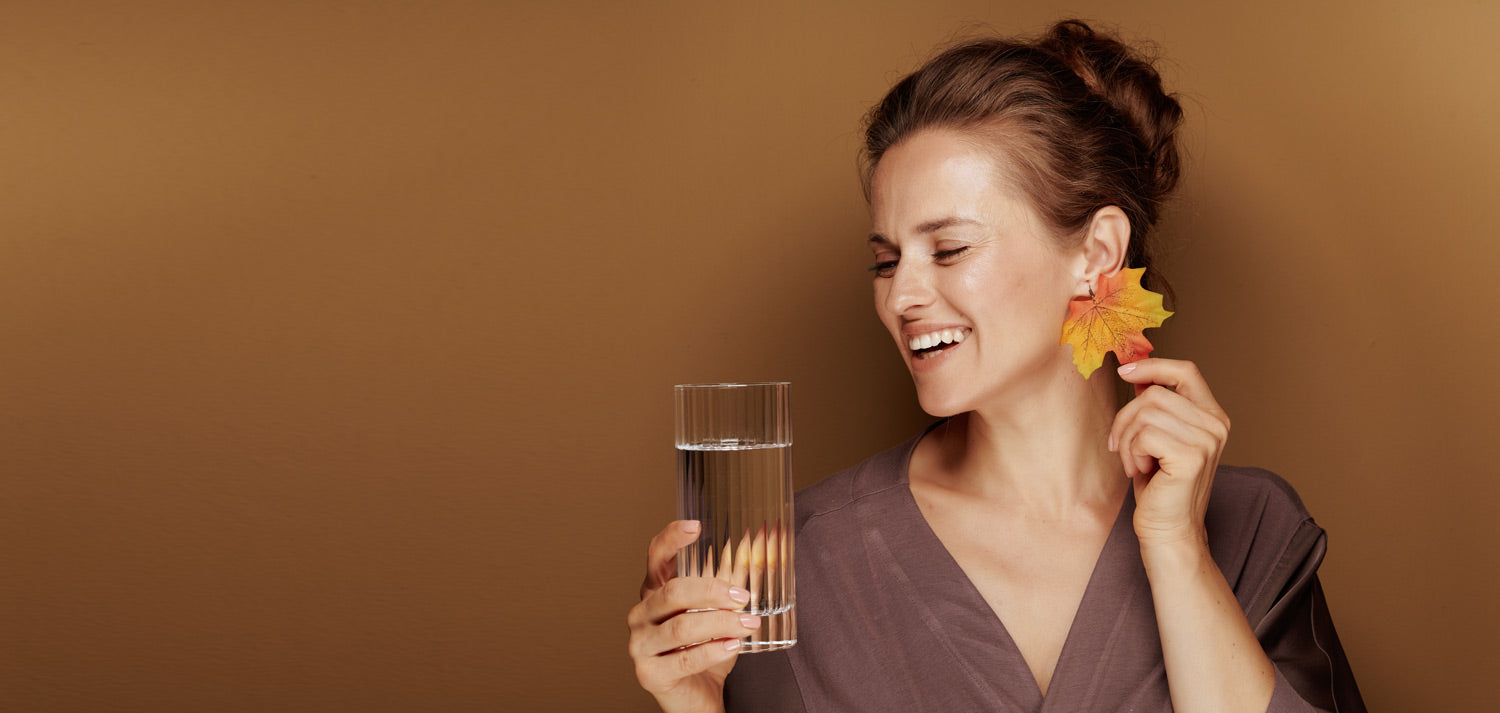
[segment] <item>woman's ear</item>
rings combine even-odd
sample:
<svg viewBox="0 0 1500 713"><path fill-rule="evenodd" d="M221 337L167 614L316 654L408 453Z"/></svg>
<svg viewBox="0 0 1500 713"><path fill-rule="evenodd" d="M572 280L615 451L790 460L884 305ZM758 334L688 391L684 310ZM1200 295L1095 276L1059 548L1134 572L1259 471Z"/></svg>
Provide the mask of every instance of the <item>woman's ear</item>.
<svg viewBox="0 0 1500 713"><path fill-rule="evenodd" d="M1098 209L1091 218L1082 245L1082 273L1080 277L1080 296L1086 296L1089 287L1098 283L1100 277L1113 274L1124 267L1130 238L1130 223L1128 217L1119 207L1111 205Z"/></svg>

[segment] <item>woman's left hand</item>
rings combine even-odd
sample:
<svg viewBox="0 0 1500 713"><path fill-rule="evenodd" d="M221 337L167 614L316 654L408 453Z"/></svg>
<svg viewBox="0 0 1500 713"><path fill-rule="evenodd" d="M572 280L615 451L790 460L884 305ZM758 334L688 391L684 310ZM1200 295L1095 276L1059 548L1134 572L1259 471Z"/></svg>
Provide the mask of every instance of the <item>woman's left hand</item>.
<svg viewBox="0 0 1500 713"><path fill-rule="evenodd" d="M1195 365L1191 361L1150 358L1120 367L1120 377L1135 385L1137 397L1118 411L1111 430L1109 448L1119 454L1128 476L1133 478L1135 501L1134 528L1143 548L1160 543L1191 541L1205 542L1204 519L1219 458L1228 438L1230 422Z"/></svg>

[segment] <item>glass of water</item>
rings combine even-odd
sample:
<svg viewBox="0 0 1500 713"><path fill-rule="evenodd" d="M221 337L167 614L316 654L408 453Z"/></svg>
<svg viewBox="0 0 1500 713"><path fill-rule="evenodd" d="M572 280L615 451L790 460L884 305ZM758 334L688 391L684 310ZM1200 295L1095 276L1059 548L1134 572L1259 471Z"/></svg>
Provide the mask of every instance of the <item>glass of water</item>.
<svg viewBox="0 0 1500 713"><path fill-rule="evenodd" d="M762 616L762 625L742 644L741 652L760 652L787 648L796 643L793 523L792 437L788 382L684 384L675 386L678 518L701 521L700 539L679 551L677 575L715 577L750 592L750 601L741 611Z"/></svg>

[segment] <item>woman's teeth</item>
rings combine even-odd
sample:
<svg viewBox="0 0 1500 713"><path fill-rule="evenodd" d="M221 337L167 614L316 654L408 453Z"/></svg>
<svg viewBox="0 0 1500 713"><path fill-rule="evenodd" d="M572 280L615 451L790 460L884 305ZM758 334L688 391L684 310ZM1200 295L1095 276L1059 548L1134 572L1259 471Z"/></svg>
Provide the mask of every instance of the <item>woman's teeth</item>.
<svg viewBox="0 0 1500 713"><path fill-rule="evenodd" d="M954 344L962 342L970 330L959 328L961 329L946 329L910 337L907 344L911 350L916 351L927 349L945 344Z"/></svg>

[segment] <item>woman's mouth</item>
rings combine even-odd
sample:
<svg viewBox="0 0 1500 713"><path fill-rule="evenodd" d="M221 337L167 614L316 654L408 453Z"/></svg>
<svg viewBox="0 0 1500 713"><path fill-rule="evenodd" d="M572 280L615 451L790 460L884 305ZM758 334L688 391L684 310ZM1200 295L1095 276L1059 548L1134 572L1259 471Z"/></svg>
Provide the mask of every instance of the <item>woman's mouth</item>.
<svg viewBox="0 0 1500 713"><path fill-rule="evenodd" d="M947 328L908 337L907 346L912 352L913 358L921 360L930 359L962 342L969 334L971 330L967 328Z"/></svg>

